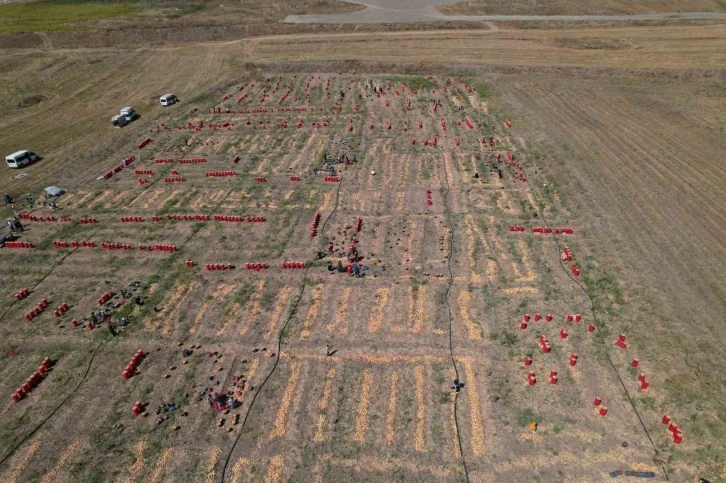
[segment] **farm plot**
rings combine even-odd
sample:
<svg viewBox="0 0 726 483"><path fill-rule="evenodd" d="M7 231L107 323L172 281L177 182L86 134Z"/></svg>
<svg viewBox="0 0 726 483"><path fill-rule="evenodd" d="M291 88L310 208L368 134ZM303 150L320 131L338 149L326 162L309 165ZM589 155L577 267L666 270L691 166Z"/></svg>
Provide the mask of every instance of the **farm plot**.
<svg viewBox="0 0 726 483"><path fill-rule="evenodd" d="M590 299L578 284L590 277L595 258L584 233L557 193L538 189L547 178L513 134L518 126L483 109L479 93L467 78L376 76L341 73L266 73L207 92L203 102L175 119L137 128L145 146L121 146L109 159L107 177L85 175L58 200L59 209L24 206L22 240L33 248L3 248L0 257L7 270L1 330L7 355L0 386L10 395L47 355L54 361L50 373L35 377L34 386L3 406L3 450L8 451L55 405L65 400L56 414L0 467L0 474L11 481L98 478L107 481L385 481L401 478L418 481L523 481L568 478L593 481L617 468L662 472L653 452L696 452L688 424L676 413L670 434L660 420L669 403L644 341L626 327L611 328L591 311ZM696 468L686 457L678 462L681 473ZM50 305L32 314L45 297Z"/></svg>

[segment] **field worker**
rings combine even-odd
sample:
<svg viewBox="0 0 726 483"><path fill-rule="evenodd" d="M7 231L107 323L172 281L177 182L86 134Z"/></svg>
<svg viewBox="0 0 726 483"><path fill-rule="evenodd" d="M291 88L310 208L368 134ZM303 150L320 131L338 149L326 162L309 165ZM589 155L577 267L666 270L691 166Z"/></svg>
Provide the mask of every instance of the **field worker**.
<svg viewBox="0 0 726 483"><path fill-rule="evenodd" d="M454 380L452 387L453 390L456 390L456 392L459 392L461 385L459 380L458 378Z"/></svg>

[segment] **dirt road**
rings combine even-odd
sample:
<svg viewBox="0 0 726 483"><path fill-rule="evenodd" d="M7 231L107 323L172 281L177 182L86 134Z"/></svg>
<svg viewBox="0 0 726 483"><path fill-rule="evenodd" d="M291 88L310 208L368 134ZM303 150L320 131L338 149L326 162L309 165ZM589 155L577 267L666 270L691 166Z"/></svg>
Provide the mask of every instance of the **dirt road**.
<svg viewBox="0 0 726 483"><path fill-rule="evenodd" d="M337 14L305 15L291 15L285 18L285 22L292 23L405 23L441 21L598 21L634 21L668 19L698 20L703 19L726 19L726 14L707 12L651 13L631 15L478 15L474 16L468 15L449 16L442 13L435 7L454 3L458 0L368 0L364 1L356 0L344 0L349 2L364 5L365 9L359 11Z"/></svg>

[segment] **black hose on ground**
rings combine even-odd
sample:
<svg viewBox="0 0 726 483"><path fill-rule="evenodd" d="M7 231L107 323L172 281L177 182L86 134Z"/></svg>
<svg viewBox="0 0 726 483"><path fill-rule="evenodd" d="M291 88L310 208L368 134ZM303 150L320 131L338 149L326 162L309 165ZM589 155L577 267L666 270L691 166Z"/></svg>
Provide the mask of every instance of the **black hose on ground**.
<svg viewBox="0 0 726 483"><path fill-rule="evenodd" d="M602 345L607 360L621 385L629 403L633 410L643 430L653 449L656 456L658 456L659 452L625 384L608 351L606 342L601 331L597 330L597 335ZM558 254L559 264L567 276L583 291L590 301L590 311L594 321L598 327L605 327L604 322L598 319L593 298L586 286L574 277L567 269L564 264L561 255L561 249L558 237L551 229L551 235L555 243ZM530 190L536 203L535 208L543 222L549 229L551 227L539 205L539 200L536 195L535 190ZM667 470L662 462L658 462L664 475L666 480L670 482Z"/></svg>
<svg viewBox="0 0 726 483"><path fill-rule="evenodd" d="M91 358L82 378L78 384L58 406L48 415L27 435L12 448L0 461L0 466L26 441L54 416L58 410L70 400L76 393L86 379L92 363L101 346L110 340L108 339L101 342L93 352ZM62 257L33 287L34 289L38 286L59 266L63 263L63 261L76 251L80 247L76 247L71 250ZM193 230L187 239L183 241L180 247L182 247L191 240L198 230ZM212 209L218 208L232 191L231 189ZM1 321L7 312L14 304L14 302L5 310L0 318ZM92 233L91 236L95 235L101 229L100 227ZM164 269L162 267L157 274Z"/></svg>
<svg viewBox="0 0 726 483"><path fill-rule="evenodd" d="M453 283L453 274L451 266L451 260L453 255L454 245L454 229L448 204L448 195L450 191L449 177L446 168L443 154L439 151L444 165L446 185L446 190L443 196L444 208L450 229L451 234L450 241L450 248L447 257L447 267L449 275L445 297L448 315L449 349L451 362L458 381L460 378L458 368L454 357L453 346L453 317L449 300L449 296ZM469 482L469 476L467 463L461 439L461 432L459 427L458 412L458 401L459 391L458 388L454 394L454 420L456 428L458 444L467 483Z"/></svg>
<svg viewBox="0 0 726 483"><path fill-rule="evenodd" d="M225 459L221 474L221 482L224 483L226 476L228 466L235 449L240 440L252 409L258 396L277 368L281 357L282 344L284 336L284 332L295 314L298 306L303 297L307 282L307 274L310 268L308 263L303 274L303 278L299 293L292 306L290 313L278 334L277 345L277 351L275 361L271 369L254 394L243 419L238 435L235 439ZM340 190L342 183L343 177L341 176L336 192L335 205L333 210L328 216L321 227L320 234L324 232L328 222L338 209L338 203Z"/></svg>
<svg viewBox="0 0 726 483"><path fill-rule="evenodd" d="M100 342L93 352L82 378L76 386L61 402L53 411L49 414L29 433L25 436L17 443L11 449L7 454L0 459L0 466L2 466L14 453L20 446L42 428L45 423L50 420L61 407L75 395L85 380L89 372L94 359L103 344L105 344L109 339Z"/></svg>
<svg viewBox="0 0 726 483"><path fill-rule="evenodd" d="M80 248L76 247L70 250L54 265L50 269L46 274L42 276L40 280L32 286L31 291L33 291L44 281L50 276L55 269L63 263L63 261ZM19 301L14 299L11 304L6 308L0 316L0 321L2 321L6 315L9 310ZM91 235L92 236L96 234L101 228L97 228Z"/></svg>

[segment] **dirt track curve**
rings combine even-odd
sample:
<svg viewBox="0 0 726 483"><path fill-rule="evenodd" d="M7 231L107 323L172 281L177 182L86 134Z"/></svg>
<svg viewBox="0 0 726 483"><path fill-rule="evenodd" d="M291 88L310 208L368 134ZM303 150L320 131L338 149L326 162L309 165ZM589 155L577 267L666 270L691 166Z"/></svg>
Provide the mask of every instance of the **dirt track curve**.
<svg viewBox="0 0 726 483"><path fill-rule="evenodd" d="M435 7L455 3L460 0L343 0L348 2L365 6L366 8L358 11L335 14L301 15L291 15L285 18L285 22L290 23L405 23L441 21L634 21L668 19L698 20L705 19L726 19L726 14L706 12L655 13L626 15L488 15L469 16L465 15L451 16L445 15Z"/></svg>

